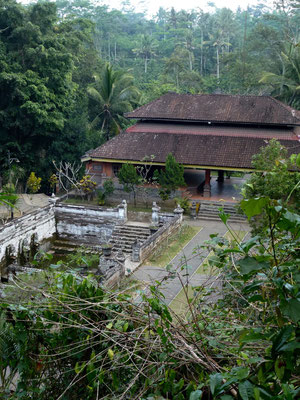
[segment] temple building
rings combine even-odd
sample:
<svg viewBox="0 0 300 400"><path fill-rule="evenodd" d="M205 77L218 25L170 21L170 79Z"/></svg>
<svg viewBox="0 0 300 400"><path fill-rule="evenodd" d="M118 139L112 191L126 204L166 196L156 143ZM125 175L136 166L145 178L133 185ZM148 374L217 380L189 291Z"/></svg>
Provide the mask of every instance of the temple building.
<svg viewBox="0 0 300 400"><path fill-rule="evenodd" d="M89 151L81 158L100 186L106 178L115 178L122 163L130 163L137 165L151 163L154 168L163 168L168 154L172 153L177 161L184 165L186 171L203 170L202 196L210 198L211 194L211 179L212 171L218 171L216 178L221 184L224 180L224 172L229 173L233 171L242 172L249 172L253 170L251 162L253 155L258 153L261 147L266 146L272 137L278 139L288 150L289 154L300 152L300 112L269 96L222 95L218 94L199 95L168 93L153 101L125 115L128 119L137 120L135 124L99 147ZM201 188L201 181L197 187Z"/></svg>

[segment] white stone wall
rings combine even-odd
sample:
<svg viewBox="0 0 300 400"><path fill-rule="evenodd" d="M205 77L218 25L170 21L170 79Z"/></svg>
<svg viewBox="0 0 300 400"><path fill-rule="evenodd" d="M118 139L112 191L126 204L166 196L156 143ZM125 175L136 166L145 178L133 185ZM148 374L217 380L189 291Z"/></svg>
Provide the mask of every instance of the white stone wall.
<svg viewBox="0 0 300 400"><path fill-rule="evenodd" d="M5 251L8 246L11 247L13 255L17 255L20 242L29 244L34 233L36 242L40 242L44 240L52 237L56 230L54 214L54 205L52 204L48 206L16 219L4 225L0 230L0 262L2 262L5 256Z"/></svg>
<svg viewBox="0 0 300 400"><path fill-rule="evenodd" d="M115 225L124 223L127 219L127 206L125 201L121 205L115 208L90 207L64 204L60 203L52 204L16 219L4 225L0 230L0 276L6 249L10 247L12 255L17 256L19 248L23 246L29 247L33 234L35 237L35 243L40 243L45 240L50 238L55 234L62 238L71 239L75 240L79 243L85 243L93 245L99 245L109 240Z"/></svg>
<svg viewBox="0 0 300 400"><path fill-rule="evenodd" d="M127 219L127 211L121 206L114 208L103 208L101 207L69 205L58 203L55 208L57 235L63 239L67 239L93 245L99 245L108 241L116 224L123 224Z"/></svg>

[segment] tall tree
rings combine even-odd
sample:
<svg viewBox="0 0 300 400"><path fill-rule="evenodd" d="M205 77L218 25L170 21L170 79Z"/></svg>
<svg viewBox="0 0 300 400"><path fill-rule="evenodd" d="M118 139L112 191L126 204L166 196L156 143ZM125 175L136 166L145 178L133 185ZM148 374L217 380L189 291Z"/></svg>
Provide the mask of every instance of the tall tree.
<svg viewBox="0 0 300 400"><path fill-rule="evenodd" d="M142 35L139 43L137 48L132 50L134 51L133 52L142 57L144 61L144 73L147 74L148 64L148 63L152 57L156 55L155 50L157 46L153 38L149 35L144 34L146 35Z"/></svg>
<svg viewBox="0 0 300 400"><path fill-rule="evenodd" d="M137 104L139 99L140 93L133 83L133 76L128 72L124 72L120 70L114 70L112 66L107 63L99 77L95 75L95 82L88 87L88 93L92 102L93 102L96 110L96 115L93 119L91 125L94 126L100 126L100 130L105 134L106 140L120 132L122 126L125 122L123 115L124 113L132 110L133 104Z"/></svg>
<svg viewBox="0 0 300 400"><path fill-rule="evenodd" d="M281 52L281 62L279 66L280 71L279 73L269 72L264 72L260 82L265 83L271 86L272 90L271 94L290 105L296 108L300 108L300 41L296 46L292 45L287 45L284 51Z"/></svg>

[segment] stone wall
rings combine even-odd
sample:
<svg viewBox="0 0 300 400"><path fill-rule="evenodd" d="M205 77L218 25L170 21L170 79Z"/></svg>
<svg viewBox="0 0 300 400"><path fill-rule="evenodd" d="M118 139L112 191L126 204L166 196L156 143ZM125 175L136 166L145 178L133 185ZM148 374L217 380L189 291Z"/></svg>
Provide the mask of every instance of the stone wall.
<svg viewBox="0 0 300 400"><path fill-rule="evenodd" d="M169 236L178 231L183 219L180 217L182 216L176 215L162 226L143 243L140 248L140 261L143 262L153 251L157 246Z"/></svg>
<svg viewBox="0 0 300 400"><path fill-rule="evenodd" d="M179 228L182 222L183 218L183 210L179 207L175 208L174 213L162 213L158 212L159 208L154 202L152 210L152 219L153 223L159 222L162 226L145 241L142 243L136 242L132 247L132 261L141 263L152 253L157 246L169 236L176 232Z"/></svg>
<svg viewBox="0 0 300 400"><path fill-rule="evenodd" d="M52 237L56 231L54 213L54 205L52 204L16 219L4 225L0 230L0 265L5 267L5 261L6 253L13 257L17 257L19 252L23 252L24 247L29 253L31 244L36 244Z"/></svg>
<svg viewBox="0 0 300 400"><path fill-rule="evenodd" d="M93 245L98 245L107 242L111 236L114 228L117 224L125 223L127 219L127 206L125 201L122 204L115 208L107 208L92 206L69 205L61 203L57 203L55 209L56 227L56 231L59 238L68 239L82 243L87 243Z"/></svg>
<svg viewBox="0 0 300 400"><path fill-rule="evenodd" d="M150 207L152 202L155 201L159 203L162 202L159 194L160 188L156 186L152 185L145 187L136 187L136 200L138 204L145 206ZM130 193L124 191L124 186L118 182L117 178L113 179L115 188L114 193L108 197L108 200L114 202L119 200L120 198L125 199L129 203L133 203L134 199L133 192L128 192ZM175 190L170 196L170 199L164 202L165 205L170 205L172 208L174 205L174 198L181 198L186 188L185 188Z"/></svg>
<svg viewBox="0 0 300 400"><path fill-rule="evenodd" d="M128 220L137 222L150 223L151 223L151 212L142 212L132 211L128 211Z"/></svg>

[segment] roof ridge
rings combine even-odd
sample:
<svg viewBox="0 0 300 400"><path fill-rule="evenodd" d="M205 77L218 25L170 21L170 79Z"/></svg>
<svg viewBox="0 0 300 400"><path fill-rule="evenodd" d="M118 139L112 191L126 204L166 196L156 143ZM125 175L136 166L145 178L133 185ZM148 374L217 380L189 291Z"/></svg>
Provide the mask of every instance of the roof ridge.
<svg viewBox="0 0 300 400"><path fill-rule="evenodd" d="M168 93L170 92L166 93L151 101L142 105L135 109L131 111L124 113L125 118L126 116L126 115L131 113L134 112L138 111L140 109L145 106L147 106L153 103L158 100L162 97L166 95L166 94L170 94Z"/></svg>
<svg viewBox="0 0 300 400"><path fill-rule="evenodd" d="M298 119L300 122L300 111L291 107L288 105L275 98L271 96L266 96L268 97L274 101L284 109L290 112L291 113L293 118ZM295 112L295 116L293 112L293 110ZM299 114L299 117L296 115Z"/></svg>

